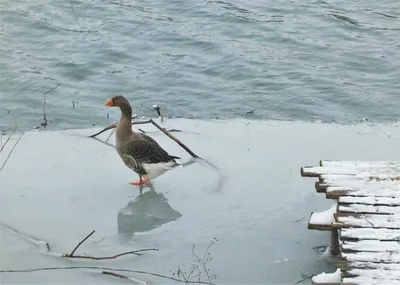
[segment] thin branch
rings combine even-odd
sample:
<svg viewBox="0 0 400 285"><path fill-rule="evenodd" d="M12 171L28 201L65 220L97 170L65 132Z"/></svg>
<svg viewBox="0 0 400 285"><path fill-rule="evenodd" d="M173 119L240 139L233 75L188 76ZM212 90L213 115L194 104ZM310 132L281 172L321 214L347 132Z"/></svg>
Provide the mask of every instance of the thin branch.
<svg viewBox="0 0 400 285"><path fill-rule="evenodd" d="M51 92L57 88L62 84L60 82L58 85L49 90L45 92L44 91L43 98L43 121L41 125L44 127L48 126L47 125L46 108L46 94L50 93Z"/></svg>
<svg viewBox="0 0 400 285"><path fill-rule="evenodd" d="M22 135L23 134L21 134L18 139L17 141L12 148L5 160L1 168L0 167L0 172L2 171L10 157L14 150L17 145L21 139Z"/></svg>
<svg viewBox="0 0 400 285"><path fill-rule="evenodd" d="M67 257L73 257L73 255L78 248L92 235L95 233L95 230L94 230L89 234L82 240L78 243L78 244L73 250L70 254L65 254L62 256Z"/></svg>
<svg viewBox="0 0 400 285"><path fill-rule="evenodd" d="M126 252L118 254L111 256L102 257L98 257L86 255L74 255L74 254L79 247L90 237L95 233L94 229L92 232L88 234L85 238L80 241L70 254L63 254L62 257L71 258L87 259L98 260L102 260L115 259L122 256L129 255L142 255L142 252L153 251L158 251L158 249L152 248L148 249L144 249L133 251Z"/></svg>
<svg viewBox="0 0 400 285"><path fill-rule="evenodd" d="M109 271L102 271L101 273L105 275L113 276L116 277L124 279L129 280L142 284L147 285L145 284L149 284L146 282L141 280L135 279L137 278L127 277L127 276L116 273Z"/></svg>
<svg viewBox="0 0 400 285"><path fill-rule="evenodd" d="M144 249L133 251L121 253L113 256L100 257L96 257L87 255L81 256L83 255L74 255L64 254L63 257L72 258L85 259L100 260L104 260L115 259L122 256L129 255L136 255L138 256L143 254L140 252L154 251L158 251L158 249L152 248L149 249Z"/></svg>
<svg viewBox="0 0 400 285"><path fill-rule="evenodd" d="M89 137L93 138L108 130L115 128L116 128L117 124L118 123L113 123L115 124L112 124L108 126L102 130L94 134L89 136Z"/></svg>
<svg viewBox="0 0 400 285"><path fill-rule="evenodd" d="M123 269L117 268L102 267L92 266L70 266L68 267L43 267L39 268L21 269L16 269L0 270L0 273L26 273L42 271L61 270L87 269L104 270L108 271L123 272L128 272L140 274L149 275L157 277L171 280L183 283L187 282L184 280L168 276L156 273L138 270ZM212 283L201 281L189 281L188 279L187 284L204 284L215 285Z"/></svg>
<svg viewBox="0 0 400 285"><path fill-rule="evenodd" d="M9 140L10 140L12 136L15 132L17 128L17 126L14 126L13 130L10 135L9 135L7 139L0 149L0 153L2 151L7 144Z"/></svg>
<svg viewBox="0 0 400 285"><path fill-rule="evenodd" d="M150 120L133 122L132 121L132 125L148 124L149 123L153 124L153 125L173 140L190 154L192 157L197 158L206 161L200 157L192 151L178 139L171 134L163 128L156 123L155 123L153 119L148 119ZM113 124L94 134L89 136L92 138L110 129L115 128L117 124Z"/></svg>
<svg viewBox="0 0 400 285"><path fill-rule="evenodd" d="M204 255L204 257L202 260L195 252L195 247L192 247L192 252L193 254L197 259L200 263L206 275L209 282L211 283L211 278L209 274L206 266L206 262L205 259L208 253L208 250L212 244L211 242L208 246L206 251Z"/></svg>

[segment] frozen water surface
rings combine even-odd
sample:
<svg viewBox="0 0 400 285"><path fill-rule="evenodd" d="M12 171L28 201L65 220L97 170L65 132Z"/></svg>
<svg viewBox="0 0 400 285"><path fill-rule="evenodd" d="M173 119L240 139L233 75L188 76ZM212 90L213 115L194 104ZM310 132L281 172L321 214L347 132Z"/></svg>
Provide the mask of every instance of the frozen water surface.
<svg viewBox="0 0 400 285"><path fill-rule="evenodd" d="M163 126L183 130L173 134L200 156L217 166L219 171L203 163L197 162L189 166L171 171L154 180L155 192L146 190L140 198L138 188L129 184L137 175L125 167L113 147L87 137L101 128L57 131L31 131L24 134L0 175L0 221L34 237L48 241L53 252L69 253L81 239L95 229L95 233L76 253L103 256L144 248L159 248L158 252L150 252L142 256L126 256L116 260L101 261L66 259L47 254L42 245L36 245L20 237L5 227L0 227L0 269L17 269L56 266L102 266L150 271L171 276L178 266L187 271L194 260L191 245L195 245L200 255L215 237L219 240L210 250L213 259L209 264L210 271L217 274L216 284L292 284L301 279L301 273L310 275L324 272L334 272L321 253L316 252L313 247L329 244L329 233L306 230L310 212L327 210L332 203L314 191L314 179L300 178L300 166L316 165L320 159L331 160L398 160L400 155L397 125L374 125L362 124L351 126L331 124L292 122L231 120L227 121L202 121L182 119L170 119ZM101 275L98 270L54 271L15 274L3 273L0 277L1 283L92 283L122 283L121 279ZM160 133L151 134L172 154L181 156L183 162L190 161L190 156L172 140ZM174 284L174 282L146 275L129 274L152 284ZM6 146L0 157L1 166L12 147ZM143 130L157 131L152 125L140 125ZM99 137L105 141L110 132L106 132ZM114 134L109 142L114 143ZM11 142L15 143L16 134Z"/></svg>

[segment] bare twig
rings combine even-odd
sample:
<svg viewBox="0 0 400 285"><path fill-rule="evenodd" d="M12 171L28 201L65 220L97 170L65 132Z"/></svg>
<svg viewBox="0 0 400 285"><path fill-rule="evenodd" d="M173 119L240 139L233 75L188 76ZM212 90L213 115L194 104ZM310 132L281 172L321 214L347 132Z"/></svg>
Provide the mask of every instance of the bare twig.
<svg viewBox="0 0 400 285"><path fill-rule="evenodd" d="M113 276L116 277L124 279L133 281L137 283L144 284L149 284L146 282L141 280L135 279L137 278L127 277L127 276L116 273L109 271L102 271L101 273L105 275Z"/></svg>
<svg viewBox="0 0 400 285"><path fill-rule="evenodd" d="M5 160L1 168L0 167L0 172L2 171L10 157L13 152L15 148L19 142L22 136L22 134L21 134L18 139L16 143L14 145L11 150L8 154L8 155Z"/></svg>
<svg viewBox="0 0 400 285"><path fill-rule="evenodd" d="M89 136L89 137L93 138L108 130L115 128L116 128L117 124L118 123L113 123L115 124L112 124L108 126L102 130L96 133Z"/></svg>
<svg viewBox="0 0 400 285"><path fill-rule="evenodd" d="M142 252L153 251L158 251L158 249L152 248L148 249L144 249L133 251L126 252L118 254L112 256L98 257L86 255L74 255L74 254L79 247L90 237L95 233L95 229L93 231L80 241L70 254L63 254L62 257L71 258L85 259L100 260L116 259L116 258L127 255L142 255Z"/></svg>
<svg viewBox="0 0 400 285"><path fill-rule="evenodd" d="M92 235L95 233L95 230L94 230L89 234L82 240L78 243L78 244L73 250L70 254L64 254L63 257L73 257L73 255L78 248Z"/></svg>
<svg viewBox="0 0 400 285"><path fill-rule="evenodd" d="M43 98L43 122L40 124L44 127L48 126L47 125L46 108L46 94L47 94L52 91L59 87L61 84L60 82L58 85L49 90L45 92L44 91Z"/></svg>
<svg viewBox="0 0 400 285"><path fill-rule="evenodd" d="M294 283L294 285L304 282L304 281L312 279L313 276L309 275L307 275L300 273L302 278L302 279Z"/></svg>
<svg viewBox="0 0 400 285"><path fill-rule="evenodd" d="M158 251L158 249L152 248L148 249L144 249L133 251L121 253L113 256L100 257L96 257L87 255L81 256L83 255L74 255L64 254L63 257L72 258L83 259L102 260L116 259L116 258L127 255L142 255L142 252L153 251Z"/></svg>
<svg viewBox="0 0 400 285"><path fill-rule="evenodd" d="M151 123L152 124L174 141L189 153L192 157L201 159L201 160L205 161L204 159L200 157L192 151L186 146L178 139L171 134L163 128L156 123L155 123L153 119L148 119L150 120L142 121L132 122L132 125L136 125L145 124ZM95 137L104 132L110 129L111 129L115 128L117 124L113 124L105 128L97 133L90 135L91 138Z"/></svg>
<svg viewBox="0 0 400 285"><path fill-rule="evenodd" d="M10 135L9 135L7 139L0 149L0 153L2 151L7 144L9 140L10 140L12 136L15 132L17 128L17 126L14 126L14 127Z"/></svg>
<svg viewBox="0 0 400 285"><path fill-rule="evenodd" d="M104 270L108 271L121 272L128 272L140 274L149 275L157 277L171 280L183 283L185 283L186 281L184 280L168 276L156 273L138 270L123 269L117 268L102 267L92 266L71 266L67 267L43 267L39 268L21 269L16 269L0 270L0 273L26 273L42 271L63 270L86 269ZM200 281L192 281L188 280L187 284L204 284L215 285L212 283Z"/></svg>

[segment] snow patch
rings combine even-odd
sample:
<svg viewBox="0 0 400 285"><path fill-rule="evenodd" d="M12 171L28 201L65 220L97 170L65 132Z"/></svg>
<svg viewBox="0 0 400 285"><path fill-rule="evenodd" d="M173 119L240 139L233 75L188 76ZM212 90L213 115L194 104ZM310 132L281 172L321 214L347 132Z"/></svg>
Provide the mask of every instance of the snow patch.
<svg viewBox="0 0 400 285"><path fill-rule="evenodd" d="M312 281L312 282L317 283L341 283L341 271L339 268L333 273L326 273L324 272L320 274L313 276Z"/></svg>
<svg viewBox="0 0 400 285"><path fill-rule="evenodd" d="M330 225L333 221L334 223L334 216L332 216L336 213L337 207L337 202L335 202L329 209L321 212L313 212L310 218L309 224L321 225Z"/></svg>

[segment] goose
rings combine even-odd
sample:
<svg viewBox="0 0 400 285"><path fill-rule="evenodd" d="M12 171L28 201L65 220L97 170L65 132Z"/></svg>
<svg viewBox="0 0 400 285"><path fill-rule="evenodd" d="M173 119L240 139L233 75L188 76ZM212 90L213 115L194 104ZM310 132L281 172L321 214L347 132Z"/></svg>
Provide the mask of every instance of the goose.
<svg viewBox="0 0 400 285"><path fill-rule="evenodd" d="M153 179L174 168L182 165L175 160L182 158L171 155L166 151L152 138L144 133L134 132L132 129L131 121L132 115L132 107L126 98L121 95L116 95L109 99L105 104L105 106L112 107L119 107L121 112L121 117L116 129L115 135L116 139L116 149L124 164L130 169L137 173L140 179L129 182L130 184L141 186Z"/></svg>

